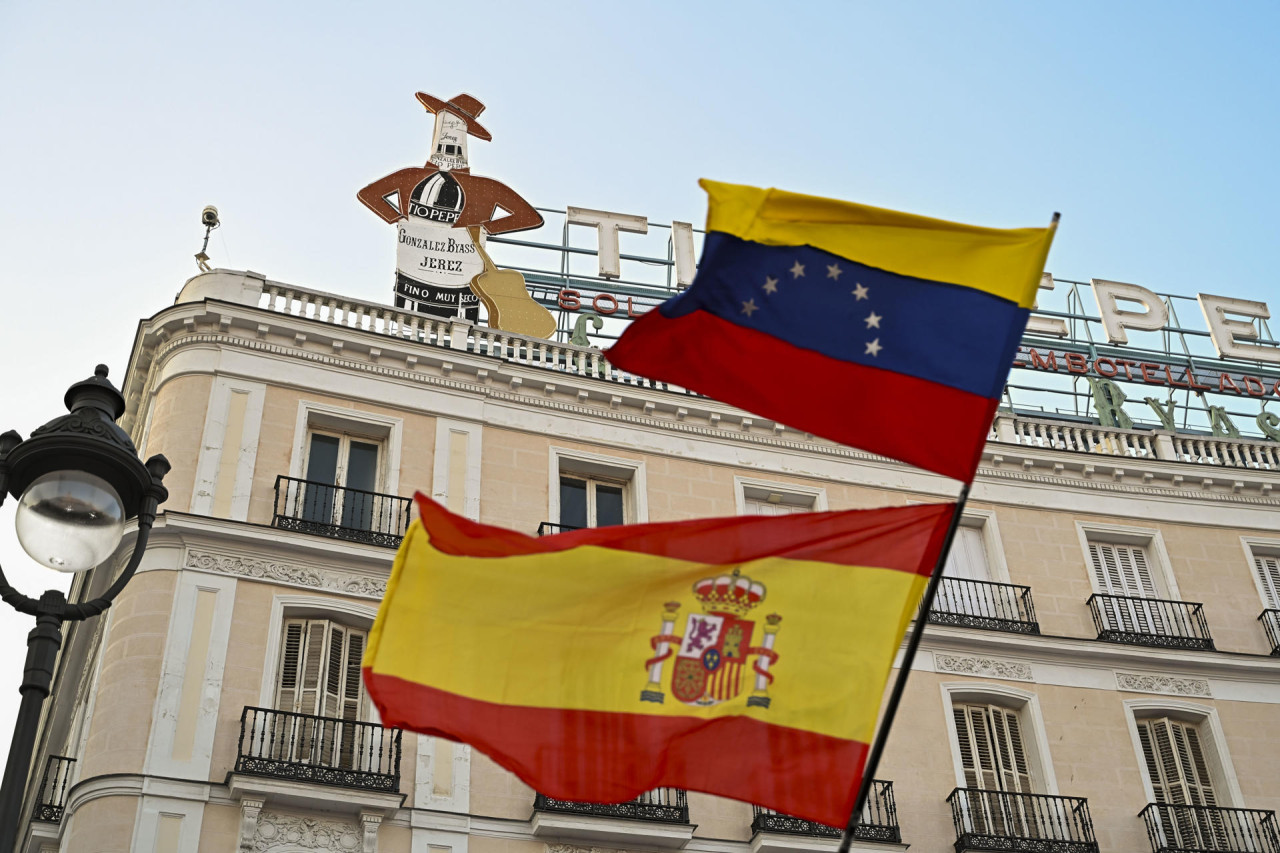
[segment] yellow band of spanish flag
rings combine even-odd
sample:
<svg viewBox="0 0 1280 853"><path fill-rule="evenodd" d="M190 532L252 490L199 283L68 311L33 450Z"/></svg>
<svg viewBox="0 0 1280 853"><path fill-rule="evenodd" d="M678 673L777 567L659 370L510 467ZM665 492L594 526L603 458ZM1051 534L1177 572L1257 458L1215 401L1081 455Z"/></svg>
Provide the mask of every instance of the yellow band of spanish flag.
<svg viewBox="0 0 1280 853"><path fill-rule="evenodd" d="M1024 308L1032 307L1054 233L1054 227L1005 229L980 227L849 202L779 190L724 183L704 179L699 182L710 196L707 230L723 232L764 245L811 246L872 267L915 278L970 287L1008 300Z"/></svg>
<svg viewBox="0 0 1280 853"><path fill-rule="evenodd" d="M953 506L937 505L763 518L747 517L595 529L536 538L468 521L419 495L420 516L404 539L364 660L366 682L384 723L472 743L550 797L617 802L664 783L749 800L817 820L839 821L860 770L891 664L941 545Z"/></svg>

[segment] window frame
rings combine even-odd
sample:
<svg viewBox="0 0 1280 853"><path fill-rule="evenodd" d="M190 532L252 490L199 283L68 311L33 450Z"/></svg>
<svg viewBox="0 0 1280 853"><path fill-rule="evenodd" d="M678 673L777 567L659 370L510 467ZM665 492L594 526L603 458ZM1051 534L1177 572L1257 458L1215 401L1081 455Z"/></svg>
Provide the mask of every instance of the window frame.
<svg viewBox="0 0 1280 853"><path fill-rule="evenodd" d="M398 494L403 426L403 419L306 400L300 400L298 410L288 476L298 480L305 479L310 449L310 437L313 432L329 433L343 433L379 443L381 450L375 491L384 494Z"/></svg>
<svg viewBox="0 0 1280 853"><path fill-rule="evenodd" d="M1129 730L1147 804L1156 803L1154 785L1149 775L1136 720L1141 718L1168 717L1197 726L1218 805L1225 808L1244 808L1244 800L1217 711L1213 706L1166 698L1162 699L1131 699L1124 702L1126 723Z"/></svg>
<svg viewBox="0 0 1280 853"><path fill-rule="evenodd" d="M1015 713L1018 717L1030 778L1031 793L1055 796L1060 793L1053 767L1049 744L1037 694L1009 686L984 682L942 682L940 686L942 695L944 716L957 788L967 788L954 714L956 705L975 704L997 705Z"/></svg>
<svg viewBox="0 0 1280 853"><path fill-rule="evenodd" d="M286 621L293 619L321 619L336 622L346 627L368 632L377 614L377 606L309 595L278 594L273 597L257 707L274 709L283 662L284 628ZM360 721L381 724L376 706L367 700Z"/></svg>
<svg viewBox="0 0 1280 853"><path fill-rule="evenodd" d="M645 523L649 520L647 498L647 481L644 461L555 446L549 448L548 521L559 524L561 516L560 505L560 475L582 479L601 481L611 485L623 485L623 524Z"/></svg>
<svg viewBox="0 0 1280 853"><path fill-rule="evenodd" d="M1093 567L1090 544L1103 544L1141 547L1145 550L1152 580L1156 588L1156 599L1182 601L1168 553L1160 529L1154 528L1096 522L1077 521L1076 526L1086 573L1093 591L1102 595L1115 595L1101 587Z"/></svg>
<svg viewBox="0 0 1280 853"><path fill-rule="evenodd" d="M1273 604L1267 590L1254 562L1259 558L1280 559L1280 539L1270 539L1262 537L1245 535L1240 537L1246 558L1246 563L1259 595L1264 610L1269 609L1280 609L1280 584L1275 591L1275 600Z"/></svg>
<svg viewBox="0 0 1280 853"><path fill-rule="evenodd" d="M807 502L810 511L818 512L829 511L826 488L734 475L734 483L736 515L747 515L746 508L747 500L766 500L770 495L777 494L783 496L784 501L787 497L800 500L792 501L796 505L803 505Z"/></svg>

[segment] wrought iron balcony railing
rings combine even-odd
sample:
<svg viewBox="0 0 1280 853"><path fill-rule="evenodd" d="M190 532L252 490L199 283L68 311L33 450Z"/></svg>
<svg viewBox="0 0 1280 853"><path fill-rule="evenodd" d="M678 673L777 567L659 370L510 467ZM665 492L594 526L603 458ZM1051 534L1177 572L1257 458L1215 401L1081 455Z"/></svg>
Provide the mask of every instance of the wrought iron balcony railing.
<svg viewBox="0 0 1280 853"><path fill-rule="evenodd" d="M1271 655L1280 657L1280 609L1266 609L1260 614L1259 618L1271 648Z"/></svg>
<svg viewBox="0 0 1280 853"><path fill-rule="evenodd" d="M540 523L537 532L538 536L548 535L582 529L576 526L560 524L545 521Z"/></svg>
<svg viewBox="0 0 1280 853"><path fill-rule="evenodd" d="M399 791L402 732L372 723L344 720L247 706L243 711L235 772L247 774L391 793Z"/></svg>
<svg viewBox="0 0 1280 853"><path fill-rule="evenodd" d="M603 804L553 799L540 793L536 794L534 808L538 811L683 824L689 824L687 795L684 790L675 788L658 788L645 793L630 802L614 804Z"/></svg>
<svg viewBox="0 0 1280 853"><path fill-rule="evenodd" d="M968 850L1014 850L1029 853L1097 853L1098 848L1086 799L1081 798L984 790L972 788L957 788L946 798L951 807L956 836L955 850L959 853Z"/></svg>
<svg viewBox="0 0 1280 853"><path fill-rule="evenodd" d="M929 622L1026 634L1039 634L1040 631L1033 606L1030 587L977 580L943 577L929 614Z"/></svg>
<svg viewBox="0 0 1280 853"><path fill-rule="evenodd" d="M67 789L74 759L61 756L49 755L37 800L32 815L32 820L55 823L59 823L63 816Z"/></svg>
<svg viewBox="0 0 1280 853"><path fill-rule="evenodd" d="M1153 853L1280 853L1280 836L1274 811L1170 804L1150 804L1139 813L1144 819Z"/></svg>
<svg viewBox="0 0 1280 853"><path fill-rule="evenodd" d="M398 547L406 532L411 519L412 499L403 497L360 490L278 475L276 479L273 524L277 528L315 534L388 547Z"/></svg>
<svg viewBox="0 0 1280 853"><path fill-rule="evenodd" d="M901 843L901 836L891 782L875 780L863 811L854 827L852 835L856 839L874 842ZM799 835L838 838L842 836L843 829L790 816L759 806L753 806L754 814L751 826L753 833L772 832Z"/></svg>
<svg viewBox="0 0 1280 853"><path fill-rule="evenodd" d="M1128 644L1192 650L1213 650L1214 646L1201 603L1101 594L1094 594L1088 600L1099 640Z"/></svg>

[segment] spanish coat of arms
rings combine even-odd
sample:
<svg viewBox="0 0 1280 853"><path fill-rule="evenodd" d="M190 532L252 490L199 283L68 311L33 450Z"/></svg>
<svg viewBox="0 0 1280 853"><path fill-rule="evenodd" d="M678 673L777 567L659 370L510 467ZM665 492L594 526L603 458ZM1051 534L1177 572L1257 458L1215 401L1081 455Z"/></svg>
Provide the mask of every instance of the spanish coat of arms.
<svg viewBox="0 0 1280 853"><path fill-rule="evenodd" d="M650 640L654 655L645 662L650 680L640 695L641 701L664 702L663 673L666 662L675 657L669 689L678 702L696 706L710 706L733 700L739 696L748 680L753 680L753 689L747 700L747 706L769 707L771 699L767 690L775 678L769 668L778 661L778 654L773 650L781 619L776 613L768 615L761 629L747 615L765 599L765 585L742 576L736 568L732 573L700 580L693 585L693 593L702 605L703 613L689 613L682 636L673 633L680 602L666 602L662 616L662 631ZM751 645L753 638L759 638L760 645Z"/></svg>

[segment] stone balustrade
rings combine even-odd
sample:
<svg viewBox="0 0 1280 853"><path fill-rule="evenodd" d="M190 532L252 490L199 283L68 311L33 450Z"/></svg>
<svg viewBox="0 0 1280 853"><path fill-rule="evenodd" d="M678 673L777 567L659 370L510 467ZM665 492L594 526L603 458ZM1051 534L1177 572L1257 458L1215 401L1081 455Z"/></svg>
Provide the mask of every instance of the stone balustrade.
<svg viewBox="0 0 1280 853"><path fill-rule="evenodd" d="M610 382L684 394L692 393L671 384L652 381L610 365L599 349L509 333L460 320L430 317L341 296L263 280L257 308L432 346L470 352L528 366L601 379ZM993 423L990 442L1134 459L1193 463L1213 467L1280 470L1280 442L1246 438L1182 434L1161 430L1124 429L999 413Z"/></svg>

